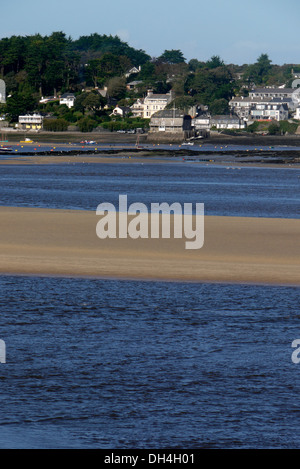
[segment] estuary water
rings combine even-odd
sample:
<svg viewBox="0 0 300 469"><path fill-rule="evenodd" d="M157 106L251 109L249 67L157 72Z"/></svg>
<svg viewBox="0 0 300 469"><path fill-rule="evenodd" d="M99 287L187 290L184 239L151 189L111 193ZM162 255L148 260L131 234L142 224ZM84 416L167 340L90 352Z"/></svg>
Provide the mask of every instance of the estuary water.
<svg viewBox="0 0 300 469"><path fill-rule="evenodd" d="M299 288L293 287L166 282L11 276L1 275L0 280L1 327L0 337L6 343L6 363L0 363L0 448L97 448L101 449L166 448L299 448L300 401L300 365L292 359L292 342L300 337ZM206 214L260 217L299 218L299 170L280 168L231 168L190 164L80 164L33 166L0 166L0 205L94 210L102 201L118 204L118 194L128 194L128 202L204 202Z"/></svg>
<svg viewBox="0 0 300 469"><path fill-rule="evenodd" d="M300 180L300 168L276 168L205 165L181 161L177 163L163 164L144 163L98 164L94 163L47 165L0 165L0 205L10 205L14 206L90 210L95 211L99 203L110 202L117 208L120 194L127 194L129 203L138 202L145 203L149 209L153 202L182 203L204 203L206 215L267 217L284 218L299 218Z"/></svg>

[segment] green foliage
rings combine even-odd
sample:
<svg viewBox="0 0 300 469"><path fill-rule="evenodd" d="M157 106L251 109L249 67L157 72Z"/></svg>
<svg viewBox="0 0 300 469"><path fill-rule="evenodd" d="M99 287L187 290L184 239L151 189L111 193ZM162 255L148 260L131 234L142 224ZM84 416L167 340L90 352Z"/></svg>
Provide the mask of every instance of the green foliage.
<svg viewBox="0 0 300 469"><path fill-rule="evenodd" d="M72 47L73 51L79 52L82 56L86 51L91 51L95 53L98 58L106 53L110 53L116 56L125 56L129 58L132 64L137 66L145 63L150 60L150 56L146 54L143 50L137 50L131 47L125 42L120 40L119 36L104 35L100 35L95 33L89 36L82 36L77 40L73 42Z"/></svg>
<svg viewBox="0 0 300 469"><path fill-rule="evenodd" d="M15 93L9 98L7 100L5 111L10 121L14 122L18 121L18 116L26 114L34 111L37 105L37 103L33 96L29 93Z"/></svg>
<svg viewBox="0 0 300 469"><path fill-rule="evenodd" d="M196 104L195 99L191 96L184 96L176 98L166 106L167 109L171 109L175 108L184 111L182 112L188 113L191 107L192 107Z"/></svg>
<svg viewBox="0 0 300 469"><path fill-rule="evenodd" d="M280 133L280 127L278 123L273 122L269 125L268 130L269 135L275 135Z"/></svg>
<svg viewBox="0 0 300 469"><path fill-rule="evenodd" d="M298 128L298 123L294 122L294 123L286 121L280 121L279 124L280 132L286 134L284 133L291 134L295 134Z"/></svg>
<svg viewBox="0 0 300 469"><path fill-rule="evenodd" d="M122 77L114 77L109 80L108 85L108 92L109 96L118 100L120 100L124 98L126 94L126 80Z"/></svg>
<svg viewBox="0 0 300 469"><path fill-rule="evenodd" d="M86 117L82 117L77 123L77 127L78 126L80 131L83 132L90 132L98 125L97 121L87 116L84 116Z"/></svg>
<svg viewBox="0 0 300 469"><path fill-rule="evenodd" d="M250 65L244 74L244 78L249 84L253 83L257 86L266 84L271 74L272 68L271 61L268 56L268 54L261 54L256 63Z"/></svg>
<svg viewBox="0 0 300 469"><path fill-rule="evenodd" d="M284 121L278 121L280 122L275 121L263 122L255 121L247 127L247 131L252 133L260 131L261 132L266 132L270 135L289 134L295 134L298 127L298 123L294 122Z"/></svg>
<svg viewBox="0 0 300 469"><path fill-rule="evenodd" d="M193 74L189 75L185 83L185 89L188 94L194 97L199 103L210 106L217 100L223 99L228 101L233 96L233 82L231 72L225 67L219 67L217 68L209 69L207 68L198 70Z"/></svg>
<svg viewBox="0 0 300 469"><path fill-rule="evenodd" d="M44 119L43 126L44 130L49 131L57 132L58 131L66 131L68 127L69 124L68 123L65 119L61 118L55 119L48 118L50 119Z"/></svg>
<svg viewBox="0 0 300 469"><path fill-rule="evenodd" d="M228 102L226 99L222 98L218 99L217 99L211 103L210 107L210 111L212 115L224 115L229 114L229 109Z"/></svg>
<svg viewBox="0 0 300 469"><path fill-rule="evenodd" d="M133 130L139 128L148 128L149 126L149 119L135 118L136 119L130 118L126 118L122 120L120 119L112 120L108 122L102 122L101 125L103 128L112 132L112 131L125 130L123 131Z"/></svg>
<svg viewBox="0 0 300 469"><path fill-rule="evenodd" d="M224 66L225 65L222 59L218 56L212 56L210 60L206 62L206 66L211 69L212 69Z"/></svg>
<svg viewBox="0 0 300 469"><path fill-rule="evenodd" d="M259 123L258 121L254 121L253 123L248 126L246 130L251 133L253 133L257 131L259 127Z"/></svg>
<svg viewBox="0 0 300 469"><path fill-rule="evenodd" d="M185 59L181 50L177 50L171 49L173 50L165 50L163 54L159 57L158 56L158 61L160 61L164 63L172 64L176 64L185 62L186 59Z"/></svg>

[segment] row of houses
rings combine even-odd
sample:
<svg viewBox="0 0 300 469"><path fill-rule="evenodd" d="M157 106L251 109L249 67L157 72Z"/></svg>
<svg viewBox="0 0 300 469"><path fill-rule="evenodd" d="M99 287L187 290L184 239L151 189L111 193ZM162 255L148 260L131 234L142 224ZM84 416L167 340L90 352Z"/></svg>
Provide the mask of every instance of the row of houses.
<svg viewBox="0 0 300 469"><path fill-rule="evenodd" d="M233 97L229 103L230 112L246 122L254 120L285 120L292 116L299 120L300 113L299 102L295 93L296 89L294 88L258 88L250 91L249 96Z"/></svg>
<svg viewBox="0 0 300 469"><path fill-rule="evenodd" d="M251 91L247 97L233 97L229 103L230 115L226 116L211 116L206 113L202 113L194 118L190 117L190 127L197 132L207 131L213 128L220 129L243 129L249 124L255 120L274 120L278 121L288 119L292 114L296 119L300 119L300 108L298 99L295 96L295 88L258 88ZM144 98L138 98L132 106L120 106L116 105L111 114L114 115L124 117L129 114L133 117L138 117L150 119L150 132L156 133L169 132L171 126L173 130L178 127L174 122L176 121L178 112L174 114L174 110L166 110L167 105L173 101L174 95L172 91L164 94L156 94L149 90ZM31 116L20 116L19 123L22 128L31 128L38 129L42 127L42 118L38 115ZM60 104L66 104L69 108L73 107L76 99L74 93L66 93L59 97ZM187 123L188 119L181 122L182 131L187 132ZM56 98L43 98L40 102L48 102ZM173 118L173 124L163 120ZM180 113L180 120L183 117Z"/></svg>

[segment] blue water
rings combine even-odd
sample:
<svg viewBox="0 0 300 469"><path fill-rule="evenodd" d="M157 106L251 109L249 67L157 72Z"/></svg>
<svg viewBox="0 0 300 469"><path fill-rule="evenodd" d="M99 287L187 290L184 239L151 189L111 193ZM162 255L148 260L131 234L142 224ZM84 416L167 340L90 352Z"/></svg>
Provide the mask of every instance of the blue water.
<svg viewBox="0 0 300 469"><path fill-rule="evenodd" d="M111 202L118 208L119 194L128 194L128 203L139 202L149 205L156 202L204 203L206 215L275 217L280 218L299 218L300 182L300 169L257 168L253 167L231 168L215 166L205 166L186 163L156 164L71 164L26 166L0 165L0 205L6 205L93 210L102 202Z"/></svg>
<svg viewBox="0 0 300 469"><path fill-rule="evenodd" d="M1 332L7 343L7 363L1 365L0 447L129 448L228 448L271 447L292 448L299 447L299 404L300 366L291 361L291 342L300 336L299 317L299 289L256 286L168 283L13 277L1 277L2 326Z"/></svg>
<svg viewBox="0 0 300 469"><path fill-rule="evenodd" d="M0 448L184 448L299 448L300 407L299 403L300 365L292 362L292 341L300 337L299 288L290 287L137 281L42 277L0 276L1 338L6 344L6 364L0 364ZM231 169L179 164L167 165L104 165L0 166L0 205L9 205L94 210L103 200L117 204L119 193L127 193L129 202L204 202L207 214L245 216L269 216L299 218L299 170L253 168Z"/></svg>

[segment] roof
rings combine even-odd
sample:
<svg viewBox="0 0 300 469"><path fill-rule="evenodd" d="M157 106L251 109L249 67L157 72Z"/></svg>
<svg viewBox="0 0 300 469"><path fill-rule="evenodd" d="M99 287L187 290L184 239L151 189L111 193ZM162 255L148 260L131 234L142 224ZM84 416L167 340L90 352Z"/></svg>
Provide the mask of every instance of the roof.
<svg viewBox="0 0 300 469"><path fill-rule="evenodd" d="M64 93L64 94L60 96L60 99L64 98L62 99L71 98L75 98L75 95L72 93Z"/></svg>
<svg viewBox="0 0 300 469"><path fill-rule="evenodd" d="M130 112L131 110L131 108L130 107L122 106L117 105L116 108L118 108L125 112Z"/></svg>
<svg viewBox="0 0 300 469"><path fill-rule="evenodd" d="M174 97L171 92L164 94L154 94L152 91L148 90L148 93L145 99L150 100L170 100Z"/></svg>
<svg viewBox="0 0 300 469"><path fill-rule="evenodd" d="M252 90L251 89L250 93L263 93L267 94L274 93L293 93L294 89L292 88L256 88Z"/></svg>
<svg viewBox="0 0 300 469"><path fill-rule="evenodd" d="M166 109L158 111L152 115L152 117L157 118L182 118L186 117L191 118L190 116L186 114L182 111L178 109Z"/></svg>
<svg viewBox="0 0 300 469"><path fill-rule="evenodd" d="M231 103L238 102L254 103L258 102L265 103L276 103L293 102L292 98L288 97L267 97L259 96L257 97L249 96L247 97L233 97L230 101Z"/></svg>
<svg viewBox="0 0 300 469"><path fill-rule="evenodd" d="M211 117L212 120L216 120L231 121L240 121L239 117L230 115L216 115Z"/></svg>

